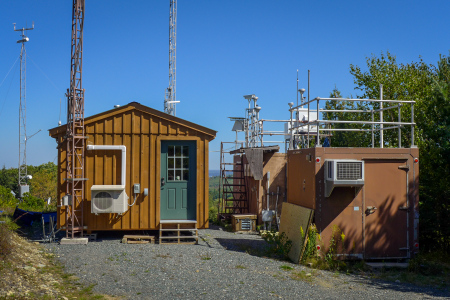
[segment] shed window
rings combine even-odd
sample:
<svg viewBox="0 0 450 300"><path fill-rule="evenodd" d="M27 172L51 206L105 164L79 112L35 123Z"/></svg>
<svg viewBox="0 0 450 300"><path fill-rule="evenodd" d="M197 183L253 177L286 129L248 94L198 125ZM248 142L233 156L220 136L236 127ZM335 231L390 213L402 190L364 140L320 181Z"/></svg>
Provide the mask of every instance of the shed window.
<svg viewBox="0 0 450 300"><path fill-rule="evenodd" d="M168 147L167 170L168 174L167 178L171 181L189 181L189 146L173 146L169 145Z"/></svg>

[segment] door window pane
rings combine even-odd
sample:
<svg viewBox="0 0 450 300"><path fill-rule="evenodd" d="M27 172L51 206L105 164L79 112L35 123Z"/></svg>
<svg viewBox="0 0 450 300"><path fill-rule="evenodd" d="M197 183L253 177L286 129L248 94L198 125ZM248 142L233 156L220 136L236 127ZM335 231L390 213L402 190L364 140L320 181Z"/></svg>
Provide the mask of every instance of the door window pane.
<svg viewBox="0 0 450 300"><path fill-rule="evenodd" d="M174 181L189 181L189 146L170 145L168 146L167 161L167 180Z"/></svg>
<svg viewBox="0 0 450 300"><path fill-rule="evenodd" d="M168 146L168 155L169 157L173 157L174 155L175 149L174 151L175 146Z"/></svg>
<svg viewBox="0 0 450 300"><path fill-rule="evenodd" d="M180 157L181 155L182 150L181 152L181 150L182 146L175 146L175 156Z"/></svg>

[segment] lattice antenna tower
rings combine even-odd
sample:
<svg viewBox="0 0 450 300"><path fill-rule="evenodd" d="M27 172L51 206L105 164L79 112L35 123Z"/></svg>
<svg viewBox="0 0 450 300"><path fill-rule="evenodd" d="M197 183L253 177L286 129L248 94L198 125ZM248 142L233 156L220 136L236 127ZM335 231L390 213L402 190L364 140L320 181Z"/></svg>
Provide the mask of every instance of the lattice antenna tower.
<svg viewBox="0 0 450 300"><path fill-rule="evenodd" d="M169 86L166 90L165 94L164 107L164 111L169 114L175 116L176 114L176 103L180 103L176 99L176 32L177 24L176 26L177 18L177 5L176 0L170 0L169 26Z"/></svg>
<svg viewBox="0 0 450 300"><path fill-rule="evenodd" d="M19 188L19 194L20 198L22 195L21 191L27 192L28 190L21 188L27 186L27 170L26 147L27 143L26 126L26 52L25 43L29 41L29 38L25 34L26 31L34 29L34 21L31 28L26 28L16 29L16 23L14 23L14 31L21 31L21 39L16 42L21 44L20 61L20 91L19 114L19 166L18 164L19 176L18 180Z"/></svg>
<svg viewBox="0 0 450 300"><path fill-rule="evenodd" d="M85 128L84 125L84 90L82 87L82 68L83 46L83 28L85 9L85 0L73 0L72 21L71 48L71 61L70 86L67 92L67 131L66 142L67 149L66 170L67 174L66 183L66 193L70 199L67 207L66 220L66 238L74 238L76 233L80 233L83 237L83 212L84 190L84 171Z"/></svg>

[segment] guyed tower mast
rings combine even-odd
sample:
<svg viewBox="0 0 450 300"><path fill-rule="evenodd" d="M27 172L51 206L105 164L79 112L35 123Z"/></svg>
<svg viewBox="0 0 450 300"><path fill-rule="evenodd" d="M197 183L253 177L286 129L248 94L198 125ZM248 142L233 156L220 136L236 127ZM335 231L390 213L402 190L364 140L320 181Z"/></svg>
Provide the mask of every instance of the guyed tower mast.
<svg viewBox="0 0 450 300"><path fill-rule="evenodd" d="M176 0L170 0L169 26L169 86L166 90L164 102L164 112L171 115L176 116L176 103L181 102L176 100L176 32L177 24L176 26L177 18L177 5Z"/></svg>
<svg viewBox="0 0 450 300"><path fill-rule="evenodd" d="M34 22L31 28L26 28L16 29L16 25L14 22L14 31L21 31L21 39L16 42L21 44L20 61L20 92L19 115L19 163L18 167L19 175L18 179L19 191L19 198L21 198L25 192L29 192L29 188L27 184L28 175L27 172L26 145L27 145L26 124L26 54L25 43L29 41L29 38L25 35L25 31L32 30L34 29Z"/></svg>
<svg viewBox="0 0 450 300"><path fill-rule="evenodd" d="M83 45L83 29L85 6L85 0L73 0L72 21L71 58L70 86L67 92L67 131L66 142L67 149L66 170L67 174L66 183L66 193L69 197L69 204L66 209L66 238L75 238L75 234L80 233L81 237L83 236L83 213L84 191L84 170L85 129L84 124L84 90L82 87L82 67Z"/></svg>

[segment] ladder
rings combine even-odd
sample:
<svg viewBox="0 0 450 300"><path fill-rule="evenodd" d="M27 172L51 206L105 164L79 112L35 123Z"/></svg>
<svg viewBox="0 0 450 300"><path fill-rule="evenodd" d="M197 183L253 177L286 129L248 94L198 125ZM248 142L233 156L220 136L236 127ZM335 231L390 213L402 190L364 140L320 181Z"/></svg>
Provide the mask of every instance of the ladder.
<svg viewBox="0 0 450 300"><path fill-rule="evenodd" d="M225 142L221 142L220 161L220 175L221 177L219 187L219 193L220 197L219 202L218 216L219 220L230 219L232 214L243 214L248 213L249 207L248 198L246 188L246 180L244 163L242 154L238 155L232 155L224 147ZM227 162L226 158L230 159L230 155L233 162Z"/></svg>

